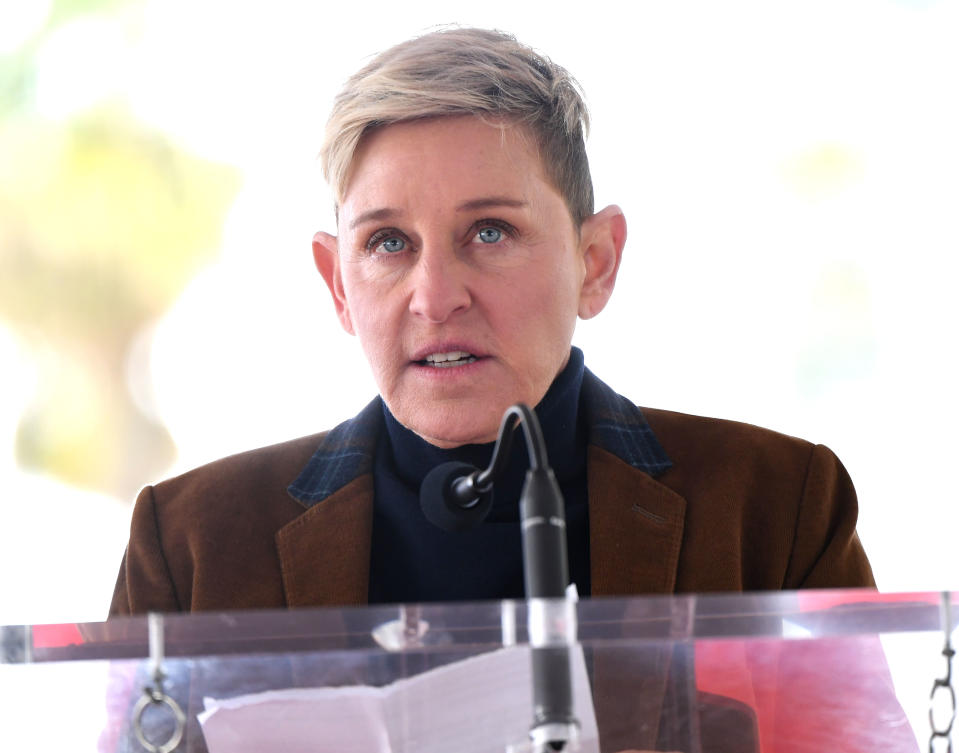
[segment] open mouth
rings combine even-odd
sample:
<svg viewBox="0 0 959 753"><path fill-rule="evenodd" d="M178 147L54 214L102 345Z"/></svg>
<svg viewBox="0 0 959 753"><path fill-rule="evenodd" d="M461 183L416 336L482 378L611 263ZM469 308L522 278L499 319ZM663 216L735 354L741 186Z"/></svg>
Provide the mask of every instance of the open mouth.
<svg viewBox="0 0 959 753"><path fill-rule="evenodd" d="M424 359L417 362L421 365L434 368L449 368L467 365L476 361L477 357L470 353L462 351L454 351L445 353L435 353L427 355Z"/></svg>

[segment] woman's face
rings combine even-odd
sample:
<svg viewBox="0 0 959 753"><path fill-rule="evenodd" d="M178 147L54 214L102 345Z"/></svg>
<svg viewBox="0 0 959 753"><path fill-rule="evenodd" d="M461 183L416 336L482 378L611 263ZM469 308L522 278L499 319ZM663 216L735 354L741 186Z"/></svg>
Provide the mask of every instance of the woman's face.
<svg viewBox="0 0 959 753"><path fill-rule="evenodd" d="M399 422L440 448L494 440L503 411L516 401L536 405L567 361L587 269L579 237L563 198L545 179L538 154L526 129L508 124L502 129L470 116L439 118L392 125L370 133L360 146L338 214L338 238L319 233L313 241L317 265L330 286L343 327L359 337L382 396Z"/></svg>

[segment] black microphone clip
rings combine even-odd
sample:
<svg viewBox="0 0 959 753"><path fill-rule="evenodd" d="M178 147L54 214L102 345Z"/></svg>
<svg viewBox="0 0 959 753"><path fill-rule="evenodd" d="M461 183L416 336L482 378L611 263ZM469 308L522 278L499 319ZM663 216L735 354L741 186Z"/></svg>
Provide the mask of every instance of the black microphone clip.
<svg viewBox="0 0 959 753"><path fill-rule="evenodd" d="M439 528L449 531L466 531L482 523L491 509L493 500L492 483L488 483L485 487L478 481L481 471L470 464L455 461L442 464L431 470L423 480L420 491L421 508L427 519Z"/></svg>

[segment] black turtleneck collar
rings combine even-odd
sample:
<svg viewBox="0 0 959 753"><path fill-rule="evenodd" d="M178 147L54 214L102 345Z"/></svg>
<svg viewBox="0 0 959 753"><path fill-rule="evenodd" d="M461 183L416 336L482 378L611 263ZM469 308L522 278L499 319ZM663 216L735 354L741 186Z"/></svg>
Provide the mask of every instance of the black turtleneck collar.
<svg viewBox="0 0 959 753"><path fill-rule="evenodd" d="M556 378L535 410L546 440L549 461L559 482L583 471L585 440L578 422L579 397L584 373L584 358L581 350L573 347L567 364ZM402 425L394 417L383 402L383 411L389 442L389 448L398 476L407 484L417 489L428 472L440 464L451 461L465 462L484 469L491 459L494 443L466 445L450 449L442 449L430 444ZM509 465L503 479L497 482L494 505L516 504L529 466L527 452L522 432L518 431L512 445Z"/></svg>
<svg viewBox="0 0 959 753"><path fill-rule="evenodd" d="M380 434L374 460L374 513L369 590L370 603L520 598L524 596L518 502L528 464L526 447L521 435L514 438L505 477L495 482L493 509L483 524L466 532L447 532L428 522L419 506L419 487L426 474L439 464L455 460L484 468L491 458L493 443L464 446L447 450L435 447L398 423L383 404L386 431ZM568 363L535 409L545 437L549 459L565 499L570 573L581 595L589 595L589 562L586 472L586 432L578 410L584 373L583 352L573 347Z"/></svg>

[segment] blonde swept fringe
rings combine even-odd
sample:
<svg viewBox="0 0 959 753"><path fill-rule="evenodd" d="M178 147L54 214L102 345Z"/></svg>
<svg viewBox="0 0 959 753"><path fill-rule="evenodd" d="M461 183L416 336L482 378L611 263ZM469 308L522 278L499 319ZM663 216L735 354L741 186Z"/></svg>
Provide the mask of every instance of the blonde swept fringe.
<svg viewBox="0 0 959 753"><path fill-rule="evenodd" d="M335 99L320 154L324 176L331 187L338 206L342 201L348 184L354 156L364 135L377 128L395 123L440 116L473 115L518 123L527 127L536 140L546 176L564 198L577 228L593 211L593 190L585 148L590 119L578 84L566 70L517 41L513 36L499 31L471 28L442 29L401 43L380 54L349 79Z"/></svg>

